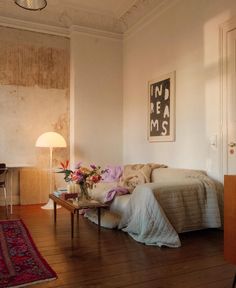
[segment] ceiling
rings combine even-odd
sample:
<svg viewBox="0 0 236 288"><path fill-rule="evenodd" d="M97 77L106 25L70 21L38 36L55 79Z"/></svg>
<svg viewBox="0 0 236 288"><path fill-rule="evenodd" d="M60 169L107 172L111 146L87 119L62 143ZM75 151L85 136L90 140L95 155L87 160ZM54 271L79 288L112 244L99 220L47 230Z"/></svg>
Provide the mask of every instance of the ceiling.
<svg viewBox="0 0 236 288"><path fill-rule="evenodd" d="M71 28L73 25L121 34L129 29L136 24L139 20L147 15L156 7L162 7L167 2L172 0L47 0L48 3L45 9L38 11L29 11L21 8L14 3L14 0L0 0L0 20L6 22L14 19L16 21L24 21L64 28Z"/></svg>

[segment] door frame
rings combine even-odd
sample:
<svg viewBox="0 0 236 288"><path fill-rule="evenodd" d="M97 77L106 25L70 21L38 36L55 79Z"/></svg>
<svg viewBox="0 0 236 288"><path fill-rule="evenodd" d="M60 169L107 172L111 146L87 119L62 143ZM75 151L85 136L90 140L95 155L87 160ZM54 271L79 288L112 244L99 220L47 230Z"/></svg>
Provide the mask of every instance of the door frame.
<svg viewBox="0 0 236 288"><path fill-rule="evenodd" d="M220 26L219 36L220 42L220 70L220 141L220 147L219 151L220 155L220 176L223 183L224 175L228 175L228 128L227 111L228 103L227 74L227 34L232 30L236 29L236 17L229 20L221 25Z"/></svg>

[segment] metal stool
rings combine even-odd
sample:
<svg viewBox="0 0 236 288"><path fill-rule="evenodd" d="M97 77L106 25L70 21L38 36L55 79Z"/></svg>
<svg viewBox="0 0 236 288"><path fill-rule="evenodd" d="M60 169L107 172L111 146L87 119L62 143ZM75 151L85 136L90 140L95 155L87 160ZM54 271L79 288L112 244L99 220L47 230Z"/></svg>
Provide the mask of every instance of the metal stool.
<svg viewBox="0 0 236 288"><path fill-rule="evenodd" d="M5 204L6 210L6 216L8 219L8 206L7 199L6 182L6 178L8 171L8 170L5 163L0 163L0 188L2 188L4 193Z"/></svg>

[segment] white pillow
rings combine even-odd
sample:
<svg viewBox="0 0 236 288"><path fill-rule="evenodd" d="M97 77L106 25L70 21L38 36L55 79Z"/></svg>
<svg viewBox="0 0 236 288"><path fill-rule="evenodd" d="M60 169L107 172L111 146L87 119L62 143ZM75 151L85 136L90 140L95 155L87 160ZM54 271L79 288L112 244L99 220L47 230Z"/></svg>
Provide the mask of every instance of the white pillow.
<svg viewBox="0 0 236 288"><path fill-rule="evenodd" d="M198 170L189 169L173 168L157 168L152 171L151 180L151 182L165 181L176 180L176 179L180 180L185 179L189 177L189 175L193 175L195 173L200 173L204 175L206 175L206 172Z"/></svg>

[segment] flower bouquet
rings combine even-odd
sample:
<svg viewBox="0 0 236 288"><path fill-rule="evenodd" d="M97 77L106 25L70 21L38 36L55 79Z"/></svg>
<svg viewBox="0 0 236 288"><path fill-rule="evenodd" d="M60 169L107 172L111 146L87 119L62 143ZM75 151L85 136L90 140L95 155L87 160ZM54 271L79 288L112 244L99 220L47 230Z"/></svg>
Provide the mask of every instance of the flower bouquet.
<svg viewBox="0 0 236 288"><path fill-rule="evenodd" d="M102 174L106 172L106 170L102 170L100 166L95 166L97 165L91 164L88 168L81 165L83 163L79 162L75 167L75 170L71 170L69 167L69 162L68 160L64 163L61 162L60 172L59 170L57 173L64 173L64 180L68 183L74 183L79 186L80 194L80 199L83 200L90 200L90 195L89 197L88 189L92 189L96 183L99 183L102 179Z"/></svg>

